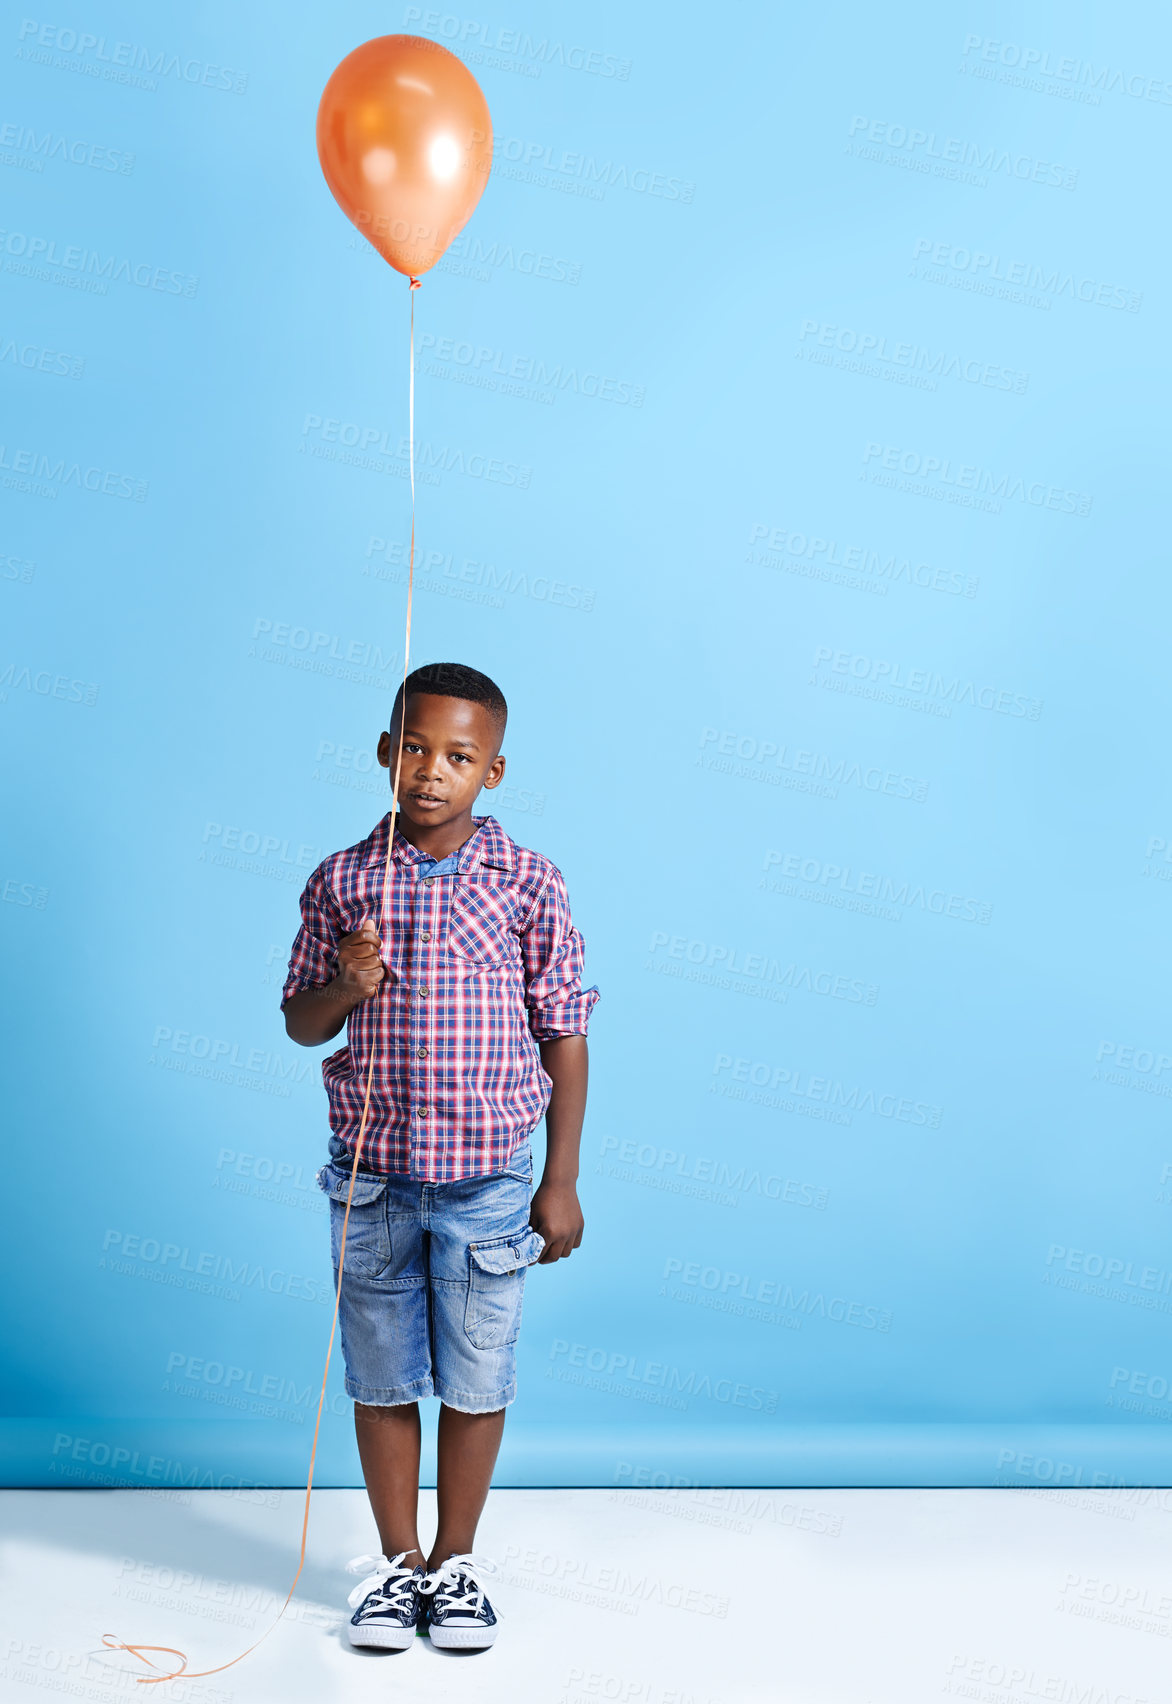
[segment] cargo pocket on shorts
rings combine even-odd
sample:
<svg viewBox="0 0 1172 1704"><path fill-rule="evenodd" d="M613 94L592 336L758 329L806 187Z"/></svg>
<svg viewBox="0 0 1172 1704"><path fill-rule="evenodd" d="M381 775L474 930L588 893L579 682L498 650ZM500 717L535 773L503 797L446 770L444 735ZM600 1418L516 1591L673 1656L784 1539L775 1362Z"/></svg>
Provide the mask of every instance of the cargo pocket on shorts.
<svg viewBox="0 0 1172 1704"><path fill-rule="evenodd" d="M387 1177L359 1171L355 1178L345 1245L344 1272L374 1279L385 1273L391 1262L391 1248L385 1196ZM351 1175L350 1166L342 1167L331 1163L322 1167L317 1174L318 1185L330 1198L331 1248L333 1263L337 1267Z"/></svg>
<svg viewBox="0 0 1172 1704"><path fill-rule="evenodd" d="M527 1226L518 1236L469 1245L469 1277L465 1316L465 1331L470 1342L477 1349L495 1349L511 1346L519 1334L523 1285L526 1268L538 1259L545 1246L544 1238Z"/></svg>

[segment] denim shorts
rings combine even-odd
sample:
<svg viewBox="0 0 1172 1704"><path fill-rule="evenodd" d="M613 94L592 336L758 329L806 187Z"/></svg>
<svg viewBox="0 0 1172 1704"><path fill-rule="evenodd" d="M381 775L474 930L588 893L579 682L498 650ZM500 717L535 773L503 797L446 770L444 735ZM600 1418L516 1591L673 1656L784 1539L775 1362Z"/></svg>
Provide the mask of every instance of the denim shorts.
<svg viewBox="0 0 1172 1704"><path fill-rule="evenodd" d="M452 1409L490 1413L515 1400L515 1344L519 1333L525 1270L540 1257L545 1242L529 1225L533 1162L527 1142L513 1155L505 1172L447 1183L425 1183L402 1176L357 1172L346 1239L339 1312L346 1392L361 1404L393 1406L435 1395ZM331 1240L335 1279L351 1166L330 1162L318 1171L318 1184L330 1197Z"/></svg>

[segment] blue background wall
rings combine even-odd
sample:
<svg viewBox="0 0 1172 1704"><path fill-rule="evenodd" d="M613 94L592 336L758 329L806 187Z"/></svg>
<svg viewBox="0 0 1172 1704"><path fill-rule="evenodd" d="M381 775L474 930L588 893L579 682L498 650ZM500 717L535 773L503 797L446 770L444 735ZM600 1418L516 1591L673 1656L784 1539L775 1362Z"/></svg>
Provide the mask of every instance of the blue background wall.
<svg viewBox="0 0 1172 1704"><path fill-rule="evenodd" d="M37 1484L299 1481L329 1320L325 1215L312 1179L327 1137L317 1058L286 1041L277 1006L301 886L318 857L365 834L386 804L371 753L402 661L407 289L347 225L318 175L315 103L334 63L368 36L404 28L459 46L488 95L498 139L495 173L470 227L418 296L421 574L414 659L462 658L500 679L512 706L500 820L564 869L598 984L580 1255L532 1276L502 1483L1063 1483L1166 1478L1172 1296L1172 1035L1166 1003L1172 823L1168 792L1166 164L1172 123L1172 39L1161 11L1077 6L742 8L733 26L699 9L516 5L498 15L376 9L92 4L3 25L3 714L14 801L3 839L10 1079L8 1477ZM358 1482L336 1354L322 1482ZM388 436L357 465L342 447Z"/></svg>

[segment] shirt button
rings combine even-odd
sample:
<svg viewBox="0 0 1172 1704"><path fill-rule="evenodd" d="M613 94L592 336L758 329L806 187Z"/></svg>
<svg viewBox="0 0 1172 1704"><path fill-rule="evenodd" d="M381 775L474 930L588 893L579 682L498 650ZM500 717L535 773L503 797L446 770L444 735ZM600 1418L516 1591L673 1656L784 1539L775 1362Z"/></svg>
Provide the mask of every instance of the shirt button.
<svg viewBox="0 0 1172 1704"><path fill-rule="evenodd" d="M428 1056L428 1049L426 1045L418 1047L417 1052L417 1057L424 1058Z"/></svg>
<svg viewBox="0 0 1172 1704"><path fill-rule="evenodd" d="M422 998L428 997L429 989L427 985L421 985L418 990L419 996Z"/></svg>
<svg viewBox="0 0 1172 1704"><path fill-rule="evenodd" d="M422 1107L417 1109L418 1115L419 1117L424 1118L428 1116L429 1110L427 1107Z"/></svg>
<svg viewBox="0 0 1172 1704"><path fill-rule="evenodd" d="M431 938L430 932L425 931L420 934L420 940L424 942L429 942Z"/></svg>

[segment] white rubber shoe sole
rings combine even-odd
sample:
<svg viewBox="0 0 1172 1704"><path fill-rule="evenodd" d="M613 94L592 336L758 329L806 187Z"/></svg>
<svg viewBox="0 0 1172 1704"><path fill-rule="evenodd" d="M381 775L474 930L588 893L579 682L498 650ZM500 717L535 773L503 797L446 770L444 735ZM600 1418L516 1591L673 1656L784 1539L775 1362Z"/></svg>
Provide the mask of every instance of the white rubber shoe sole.
<svg viewBox="0 0 1172 1704"><path fill-rule="evenodd" d="M429 1627L429 1634L432 1644L440 1648L465 1649L488 1648L495 1642L499 1628L499 1622L488 1626L453 1625Z"/></svg>
<svg viewBox="0 0 1172 1704"><path fill-rule="evenodd" d="M347 1631L351 1644L359 1648L408 1649L414 1644L417 1628L391 1625L367 1624L356 1626L352 1623L347 1623Z"/></svg>

